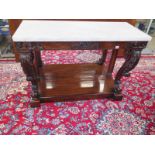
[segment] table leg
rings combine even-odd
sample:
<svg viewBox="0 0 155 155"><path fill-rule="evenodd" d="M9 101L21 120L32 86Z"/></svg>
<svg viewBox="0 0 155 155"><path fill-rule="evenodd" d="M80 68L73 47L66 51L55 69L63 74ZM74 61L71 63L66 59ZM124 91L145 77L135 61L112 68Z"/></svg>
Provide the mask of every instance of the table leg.
<svg viewBox="0 0 155 155"><path fill-rule="evenodd" d="M102 65L103 65L106 59L107 54L108 50L107 49L103 49L105 50L102 50L102 55L100 59L98 60L97 64Z"/></svg>
<svg viewBox="0 0 155 155"><path fill-rule="evenodd" d="M36 47L34 49L35 56L36 62L38 68L41 67L42 67L43 63L42 64L41 53L42 47L38 45L36 45Z"/></svg>
<svg viewBox="0 0 155 155"><path fill-rule="evenodd" d="M36 47L33 49L34 59L34 64L37 76L37 80L40 80L40 66L41 68L43 64L41 59L41 55L40 51L41 53L41 48L40 47Z"/></svg>
<svg viewBox="0 0 155 155"><path fill-rule="evenodd" d="M21 65L23 69L24 73L25 73L28 81L31 81L32 85L32 96L31 107L35 107L38 106L36 107L40 106L40 102L38 98L39 98L38 88L37 81L37 72L35 68L34 61L34 55L32 51L26 52L22 52L21 50L20 55L20 59Z"/></svg>
<svg viewBox="0 0 155 155"><path fill-rule="evenodd" d="M121 90L120 85L121 82L120 81L123 75L124 76L129 75L129 72L133 69L135 68L139 61L141 54L142 49L144 49L145 48L147 43L145 42L131 42L133 43L129 43L127 49L126 54L126 58L124 63L116 75L114 83L114 98L118 100L121 100L122 98Z"/></svg>
<svg viewBox="0 0 155 155"><path fill-rule="evenodd" d="M116 60L118 54L119 46L115 46L115 49L112 50L112 54L109 64L108 68L107 75L110 75L111 77L112 72L113 72Z"/></svg>

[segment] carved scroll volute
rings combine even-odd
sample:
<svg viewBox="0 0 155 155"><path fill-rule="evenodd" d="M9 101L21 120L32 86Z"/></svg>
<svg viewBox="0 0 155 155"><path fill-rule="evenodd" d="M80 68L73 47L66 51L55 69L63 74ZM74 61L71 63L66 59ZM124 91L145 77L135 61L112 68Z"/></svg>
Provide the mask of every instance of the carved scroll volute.
<svg viewBox="0 0 155 155"><path fill-rule="evenodd" d="M37 78L36 71L34 64L34 54L33 49L34 51L34 46L30 43L26 43L22 42L24 43L17 43L18 53L19 51L20 56L20 60L23 70L27 77L28 82L29 81L33 81Z"/></svg>
<svg viewBox="0 0 155 155"><path fill-rule="evenodd" d="M131 71L131 70L135 68L139 61L141 55L141 51L146 47L147 43L145 42L133 42L132 44L132 42L128 44L126 50L126 60L125 62L118 72L116 76L115 81L116 81L120 80L123 75Z"/></svg>
<svg viewBox="0 0 155 155"><path fill-rule="evenodd" d="M21 52L20 55L20 60L23 70L27 77L27 80L30 81L34 80L38 77L36 77L36 73L33 61L34 61L34 56L32 52Z"/></svg>
<svg viewBox="0 0 155 155"><path fill-rule="evenodd" d="M21 52L20 55L20 60L21 64L23 64L27 63L32 66L33 64L34 56L32 52Z"/></svg>

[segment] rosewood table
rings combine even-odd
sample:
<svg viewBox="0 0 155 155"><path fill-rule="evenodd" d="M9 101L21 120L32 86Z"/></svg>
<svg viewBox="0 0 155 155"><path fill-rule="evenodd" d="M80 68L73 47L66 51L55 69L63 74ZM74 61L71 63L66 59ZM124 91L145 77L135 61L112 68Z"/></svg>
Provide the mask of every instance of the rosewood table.
<svg viewBox="0 0 155 155"><path fill-rule="evenodd" d="M13 40L15 43L20 56L20 60L23 70L26 75L28 81L31 81L32 85L32 96L31 107L35 107L40 106L41 103L52 101L64 101L71 100L88 99L110 97L120 101L122 98L120 83L122 76L128 76L130 71L135 68L140 58L142 49L146 48L147 42L151 40L150 36L139 30L126 22L102 22L70 21L41 21L23 20L19 27L13 36ZM46 65L42 63L40 51L48 49L55 50L102 50L102 56L99 61L93 64L76 64ZM126 52L126 56L124 64L120 67L114 79L112 76L113 71L119 49L123 48ZM105 65L105 61L108 49L112 49L112 54L109 65Z"/></svg>

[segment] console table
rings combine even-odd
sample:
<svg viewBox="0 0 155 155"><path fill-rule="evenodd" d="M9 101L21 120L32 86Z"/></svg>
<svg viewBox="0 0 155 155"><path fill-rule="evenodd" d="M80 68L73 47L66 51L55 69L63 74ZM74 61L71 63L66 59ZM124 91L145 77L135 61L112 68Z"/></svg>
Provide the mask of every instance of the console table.
<svg viewBox="0 0 155 155"><path fill-rule="evenodd" d="M147 42L151 40L151 37L126 22L98 22L76 21L58 21L34 20L36 21L28 20L23 20L22 22L13 36L13 40L17 48L20 55L20 60L23 70L26 75L28 81L31 81L32 85L32 96L31 107L35 107L40 106L41 103L52 101L64 101L71 100L88 99L110 97L121 101L122 97L120 86L120 81L122 76L128 76L130 71L136 66L140 58L142 49L146 48ZM100 60L93 64L57 64L45 65L42 63L40 50L56 50L102 50L102 56ZM126 56L124 64L121 67L113 79L112 74L116 60L119 48L122 48L126 50ZM108 67L104 63L109 49L113 50Z"/></svg>

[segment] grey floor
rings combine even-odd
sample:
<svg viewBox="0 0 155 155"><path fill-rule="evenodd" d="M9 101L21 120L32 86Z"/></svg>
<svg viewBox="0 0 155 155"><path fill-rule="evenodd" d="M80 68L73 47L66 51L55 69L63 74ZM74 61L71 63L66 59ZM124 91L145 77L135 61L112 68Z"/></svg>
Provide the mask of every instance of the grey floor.
<svg viewBox="0 0 155 155"><path fill-rule="evenodd" d="M155 35L151 35L152 37L152 39L148 44L146 48L147 49L144 49L142 53L145 54L149 54L153 55L151 54L155 55ZM155 33L154 32L154 34L155 34Z"/></svg>

